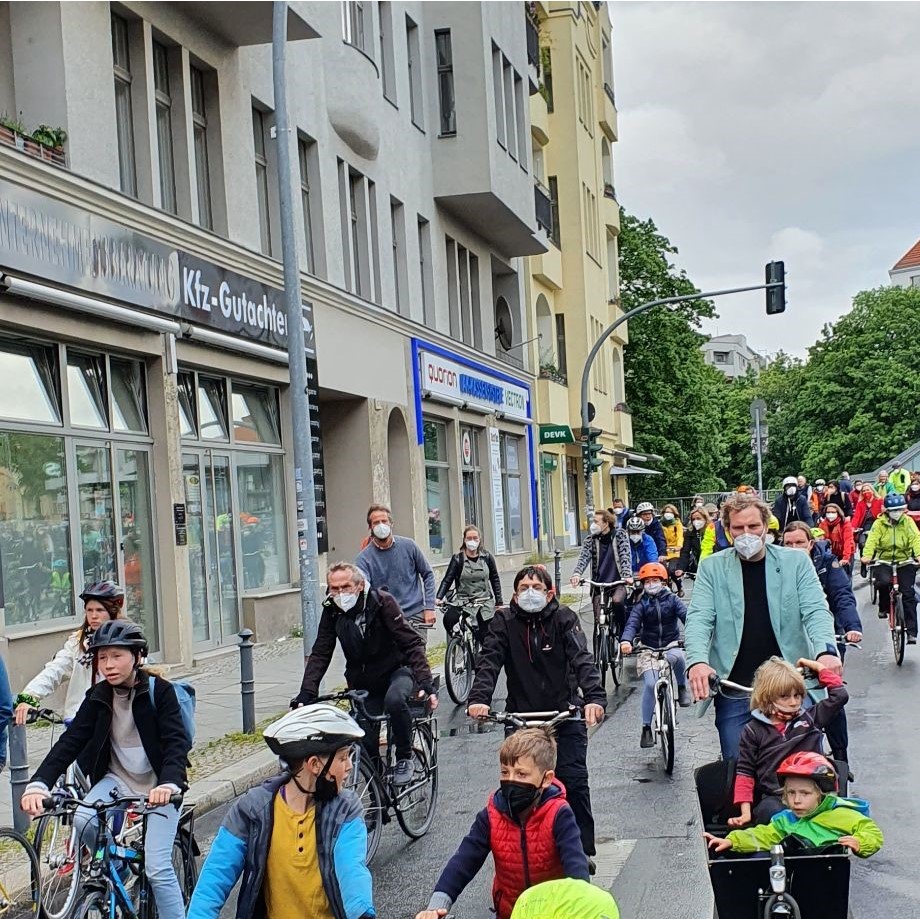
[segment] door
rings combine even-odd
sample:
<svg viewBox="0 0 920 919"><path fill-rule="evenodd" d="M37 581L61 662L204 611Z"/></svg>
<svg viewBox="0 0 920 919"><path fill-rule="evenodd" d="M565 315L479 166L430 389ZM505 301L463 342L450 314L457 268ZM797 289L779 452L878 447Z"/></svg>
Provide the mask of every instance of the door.
<svg viewBox="0 0 920 919"><path fill-rule="evenodd" d="M235 640L240 627L240 618L234 526L232 470L230 455L211 451L183 454L183 472L187 511L188 549L193 637L197 647L202 650Z"/></svg>

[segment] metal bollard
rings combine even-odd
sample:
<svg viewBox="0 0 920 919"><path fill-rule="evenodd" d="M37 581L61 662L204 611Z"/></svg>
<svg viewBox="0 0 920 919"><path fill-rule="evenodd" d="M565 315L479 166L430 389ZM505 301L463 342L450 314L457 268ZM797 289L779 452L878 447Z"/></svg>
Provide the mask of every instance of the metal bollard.
<svg viewBox="0 0 920 919"><path fill-rule="evenodd" d="M26 832L31 822L30 817L21 810L20 803L23 792L28 783L30 770L28 760L27 740L26 727L11 724L9 730L9 764L13 820L14 828L20 832Z"/></svg>
<svg viewBox="0 0 920 919"><path fill-rule="evenodd" d="M238 633L240 640L240 660L242 717L243 733L254 734L256 729L255 706L255 692L254 679L252 630L244 629Z"/></svg>
<svg viewBox="0 0 920 919"><path fill-rule="evenodd" d="M561 560L562 554L558 547L554 552L554 582L557 592L561 592L560 582L561 584Z"/></svg>

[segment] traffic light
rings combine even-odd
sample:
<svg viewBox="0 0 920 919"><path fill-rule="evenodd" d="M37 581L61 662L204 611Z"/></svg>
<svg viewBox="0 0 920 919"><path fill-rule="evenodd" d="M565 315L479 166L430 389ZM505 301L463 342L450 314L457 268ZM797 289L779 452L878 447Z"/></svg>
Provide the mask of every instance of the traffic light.
<svg viewBox="0 0 920 919"><path fill-rule="evenodd" d="M599 456L602 446L599 440L602 430L594 427L582 428L582 433L583 441L582 446L583 458L587 468L591 471L601 468L603 462Z"/></svg>
<svg viewBox="0 0 920 919"><path fill-rule="evenodd" d="M786 294L784 261L772 261L766 265L765 276L767 284L777 284L777 286L766 288L766 311L768 315L778 314L784 312L786 307Z"/></svg>

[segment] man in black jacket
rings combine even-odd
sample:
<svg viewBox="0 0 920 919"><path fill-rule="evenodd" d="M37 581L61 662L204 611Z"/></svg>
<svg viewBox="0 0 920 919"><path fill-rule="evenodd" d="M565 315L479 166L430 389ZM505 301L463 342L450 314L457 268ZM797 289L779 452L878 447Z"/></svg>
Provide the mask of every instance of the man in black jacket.
<svg viewBox="0 0 920 919"><path fill-rule="evenodd" d="M782 482L783 494L777 497L772 508L773 516L779 521L779 528L781 533L789 523L798 520L804 522L809 526L813 526L813 519L807 494L800 490L796 478L788 475Z"/></svg>
<svg viewBox="0 0 920 919"><path fill-rule="evenodd" d="M565 786L568 800L575 814L586 855L595 855L594 821L591 809L587 764L587 727L603 721L607 699L577 614L555 598L551 578L543 567L530 566L521 570L514 579L515 594L508 608L497 612L477 665L476 676L470 695L468 713L471 717L480 718L487 716L499 673L504 667L507 681L506 710L513 712L566 711L571 705L584 710L584 720L562 721L555 729L558 747L556 774Z"/></svg>
<svg viewBox="0 0 920 919"><path fill-rule="evenodd" d="M412 722L407 700L418 691L418 699L428 695L430 708L436 708L438 702L422 639L406 620L394 598L384 590L371 590L359 568L349 563L336 563L329 570L327 576L328 597L324 603L315 641L306 666L299 694L292 702L292 707L308 704L317 698L321 681L331 661L338 639L346 659L345 677L349 689L366 690L369 694L365 704L369 714L388 714L397 757L394 779L395 784L408 784L413 774L411 738ZM380 723L357 719L365 731L365 746L373 757L378 754Z"/></svg>

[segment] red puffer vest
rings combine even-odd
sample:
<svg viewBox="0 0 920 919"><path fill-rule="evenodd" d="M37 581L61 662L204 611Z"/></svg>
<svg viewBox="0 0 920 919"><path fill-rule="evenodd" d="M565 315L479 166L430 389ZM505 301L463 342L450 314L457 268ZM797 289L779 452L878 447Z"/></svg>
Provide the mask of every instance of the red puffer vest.
<svg viewBox="0 0 920 919"><path fill-rule="evenodd" d="M563 878L563 868L556 846L553 830L555 818L560 808L566 805L565 789L557 778L552 783L558 793L540 802L522 825L512 819L504 808L496 805L494 793L489 802L490 839L495 869L495 875L492 888L493 903L498 919L509 919L516 900L525 889L544 881Z"/></svg>

